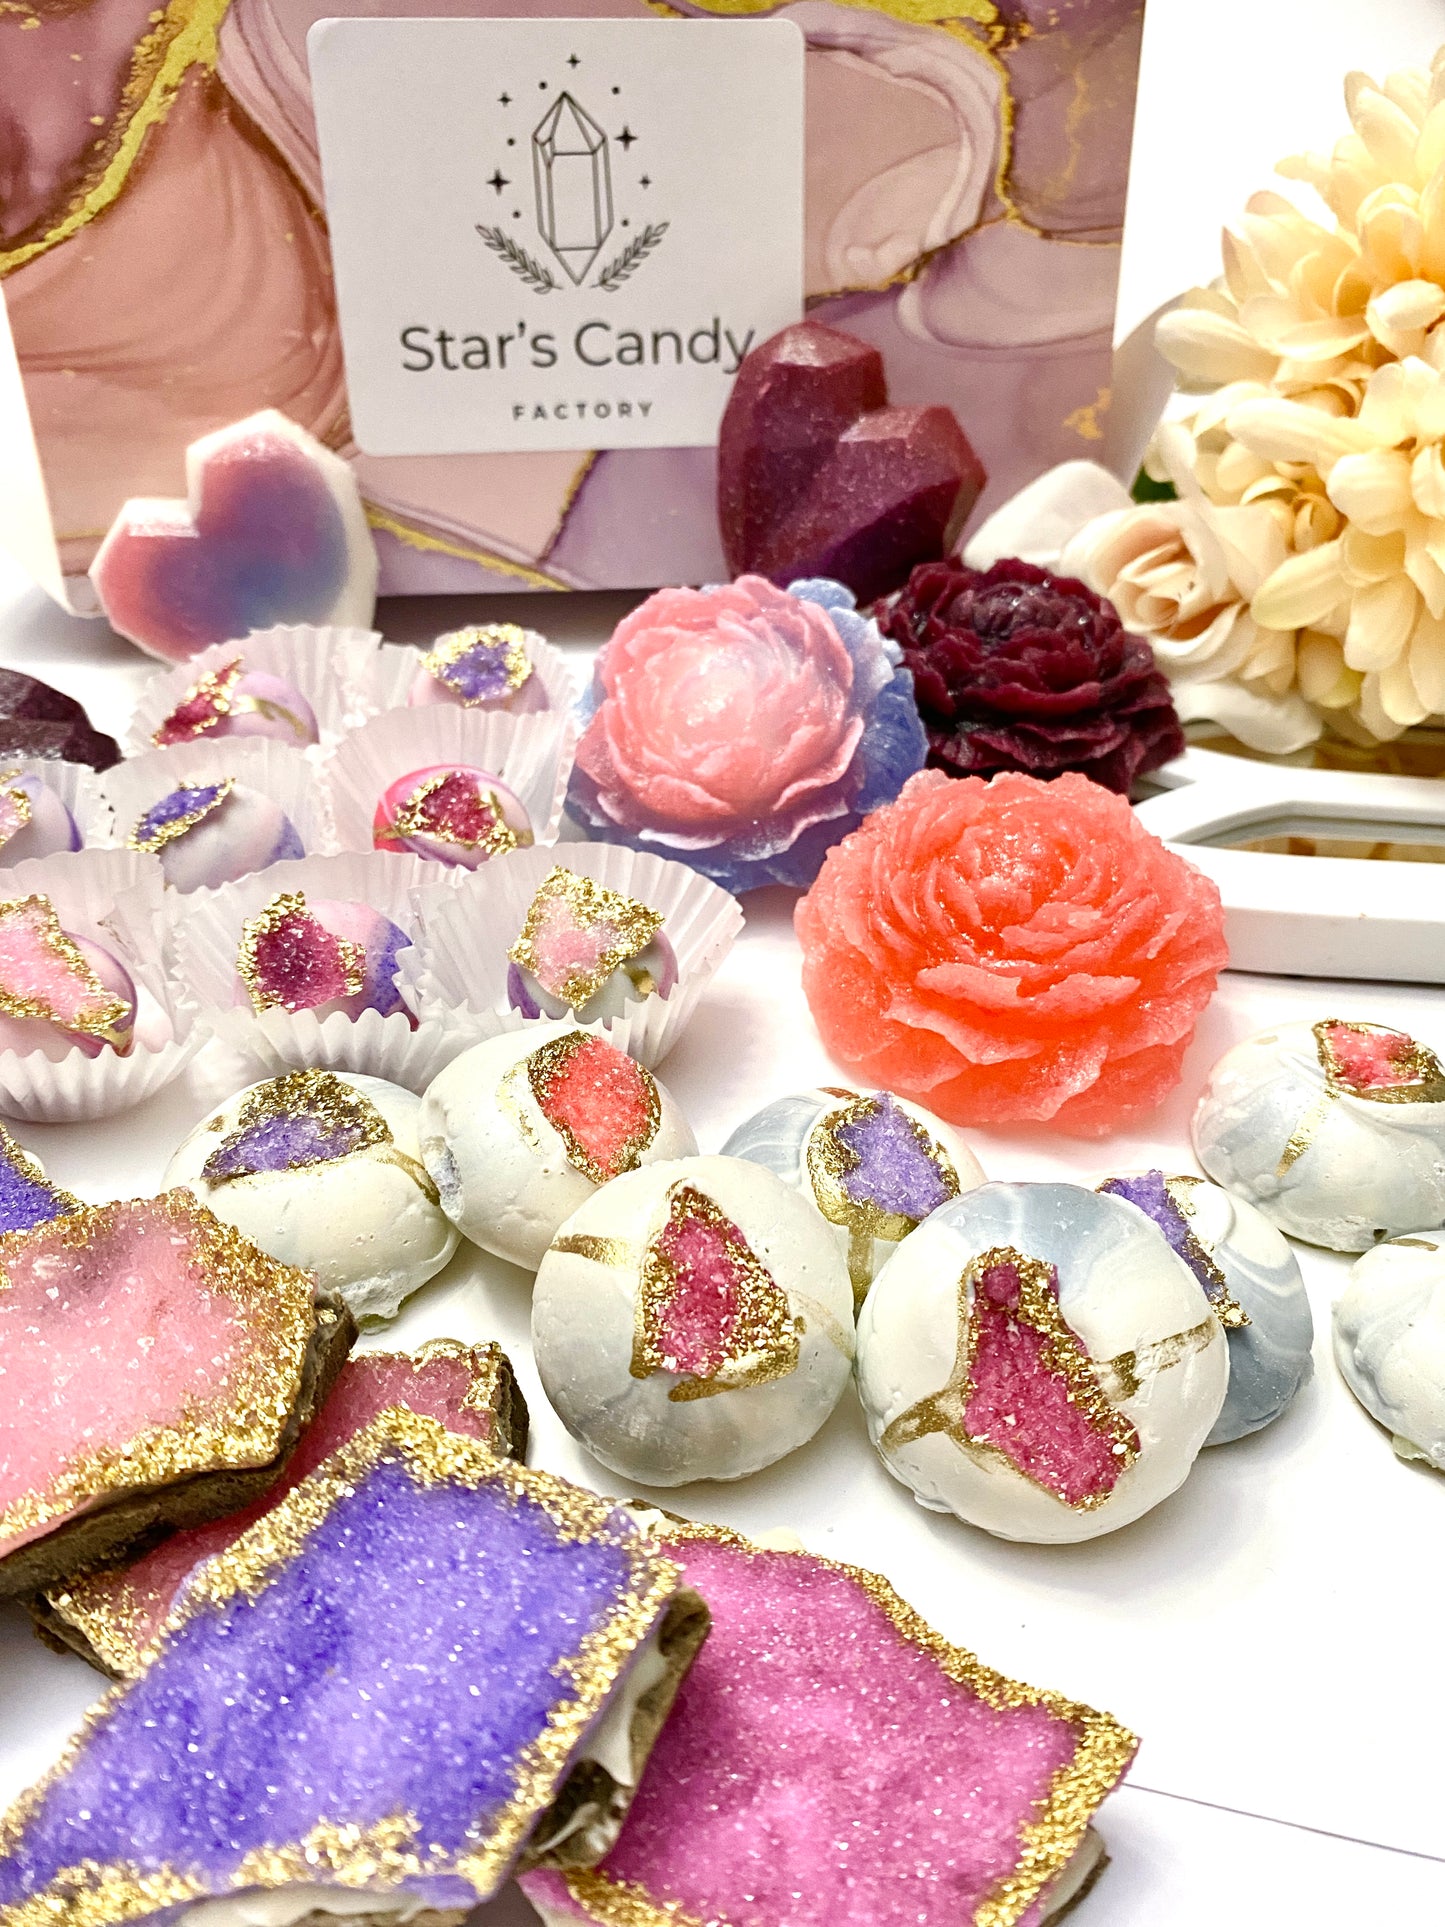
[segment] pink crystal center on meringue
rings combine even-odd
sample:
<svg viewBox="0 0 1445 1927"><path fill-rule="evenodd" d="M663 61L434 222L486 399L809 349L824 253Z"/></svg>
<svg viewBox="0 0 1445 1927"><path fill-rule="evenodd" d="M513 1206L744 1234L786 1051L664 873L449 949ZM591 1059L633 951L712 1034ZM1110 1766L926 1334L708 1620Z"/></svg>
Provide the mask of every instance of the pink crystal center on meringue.
<svg viewBox="0 0 1445 1927"><path fill-rule="evenodd" d="M724 1228L695 1215L671 1219L657 1239L657 1248L669 1268L674 1284L656 1317L654 1339L666 1370L710 1380L727 1364L736 1345L744 1281Z"/></svg>
<svg viewBox="0 0 1445 1927"><path fill-rule="evenodd" d="M1402 1088L1419 1081L1418 1046L1408 1034L1384 1030L1361 1030L1344 1023L1336 1023L1324 1027L1325 1037L1339 1067L1339 1076L1350 1088L1359 1091Z"/></svg>
<svg viewBox="0 0 1445 1927"><path fill-rule="evenodd" d="M964 1428L970 1440L996 1448L1025 1476L1074 1506L1100 1501L1109 1495L1128 1460L1112 1433L1098 1426L1078 1398L1074 1382L1058 1365L1055 1338L1019 1317L1022 1286L1017 1266L1001 1262L983 1270L976 1281L970 1314L973 1327L972 1385L964 1410ZM1074 1339L1080 1358L1088 1356Z"/></svg>
<svg viewBox="0 0 1445 1927"><path fill-rule="evenodd" d="M609 1178L635 1166L639 1153L655 1135L654 1107L647 1079L635 1061L599 1038L591 1036L550 1070L537 1095L542 1113L564 1139L574 1139L597 1170Z"/></svg>

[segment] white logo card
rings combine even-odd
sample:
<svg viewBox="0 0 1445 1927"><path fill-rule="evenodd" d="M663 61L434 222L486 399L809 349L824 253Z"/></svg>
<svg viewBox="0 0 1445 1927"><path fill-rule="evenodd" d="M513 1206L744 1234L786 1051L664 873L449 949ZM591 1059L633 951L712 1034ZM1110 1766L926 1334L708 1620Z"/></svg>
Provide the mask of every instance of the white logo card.
<svg viewBox="0 0 1445 1927"><path fill-rule="evenodd" d="M365 453L402 455L711 445L742 353L801 315L803 238L803 36L786 20L354 19L320 20L307 36L353 428Z"/></svg>

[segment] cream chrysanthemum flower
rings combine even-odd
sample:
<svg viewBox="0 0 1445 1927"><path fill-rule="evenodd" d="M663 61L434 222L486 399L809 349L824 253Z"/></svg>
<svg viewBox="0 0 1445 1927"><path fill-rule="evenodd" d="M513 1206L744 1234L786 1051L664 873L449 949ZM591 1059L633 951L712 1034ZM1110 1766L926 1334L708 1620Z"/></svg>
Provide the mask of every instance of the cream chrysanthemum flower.
<svg viewBox="0 0 1445 1927"><path fill-rule="evenodd" d="M1371 371L1397 357L1422 353L1445 314L1445 61L1443 49L1428 72L1402 69L1379 85L1363 74L1351 74L1344 89L1353 131L1325 156L1298 156L1280 163L1279 174L1312 186L1336 220L1333 229L1314 220L1279 194L1264 192L1251 197L1237 233L1223 236L1224 276L1221 286L1195 290L1158 325L1157 343L1191 386L1257 381L1286 396L1330 386L1351 412Z"/></svg>
<svg viewBox="0 0 1445 1927"><path fill-rule="evenodd" d="M1228 413L1228 429L1235 439L1262 460L1307 464L1319 474L1330 502L1344 520L1339 535L1281 563L1258 588L1250 606L1257 622L1317 628L1335 644L1316 648L1300 676L1306 693L1320 703L1349 701L1369 732L1384 739L1445 709L1445 374L1422 357L1411 356L1372 372L1357 416L1343 419L1286 398L1244 399ZM1430 343L1433 355L1445 362L1445 342Z"/></svg>

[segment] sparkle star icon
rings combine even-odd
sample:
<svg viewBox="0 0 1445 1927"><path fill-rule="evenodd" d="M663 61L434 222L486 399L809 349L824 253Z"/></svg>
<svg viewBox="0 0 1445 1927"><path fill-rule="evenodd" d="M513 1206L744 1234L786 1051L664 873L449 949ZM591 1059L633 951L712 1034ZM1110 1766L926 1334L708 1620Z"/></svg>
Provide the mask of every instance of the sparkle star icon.
<svg viewBox="0 0 1445 1927"><path fill-rule="evenodd" d="M505 92L499 97L499 104L505 107L511 104L511 96Z"/></svg>
<svg viewBox="0 0 1445 1927"><path fill-rule="evenodd" d="M644 188L648 187L652 184L649 176L645 175L640 178L639 185Z"/></svg>
<svg viewBox="0 0 1445 1927"><path fill-rule="evenodd" d="M567 64L574 69L580 64L579 58L574 54L568 58Z"/></svg>
<svg viewBox="0 0 1445 1927"><path fill-rule="evenodd" d="M498 168L488 180L488 184L492 186L499 196L506 185L510 184L509 179L501 174Z"/></svg>
<svg viewBox="0 0 1445 1927"><path fill-rule="evenodd" d="M638 138L626 125L617 137L618 143L623 146L625 152Z"/></svg>

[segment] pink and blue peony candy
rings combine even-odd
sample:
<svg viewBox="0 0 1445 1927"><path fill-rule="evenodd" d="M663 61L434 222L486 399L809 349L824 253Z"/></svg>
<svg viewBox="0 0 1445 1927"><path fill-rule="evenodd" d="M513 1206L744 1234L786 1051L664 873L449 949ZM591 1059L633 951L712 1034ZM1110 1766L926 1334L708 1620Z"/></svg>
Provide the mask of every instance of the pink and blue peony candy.
<svg viewBox="0 0 1445 1927"><path fill-rule="evenodd" d="M734 893L773 883L804 887L813 880L827 851L923 766L927 744L901 654L855 606L850 590L825 578L798 581L784 592L757 575L722 586L661 589L624 620L601 653L581 712L584 725L569 793L569 812L595 837L679 858Z"/></svg>

